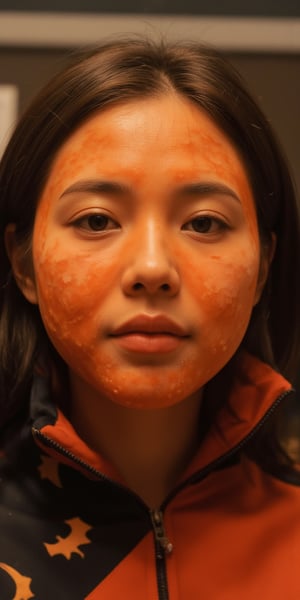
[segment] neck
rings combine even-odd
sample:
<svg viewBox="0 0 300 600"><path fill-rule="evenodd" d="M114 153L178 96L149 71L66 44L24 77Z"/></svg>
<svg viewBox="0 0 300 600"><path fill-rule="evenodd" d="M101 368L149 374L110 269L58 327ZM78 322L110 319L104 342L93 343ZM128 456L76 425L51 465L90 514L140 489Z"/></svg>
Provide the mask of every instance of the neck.
<svg viewBox="0 0 300 600"><path fill-rule="evenodd" d="M172 490L194 453L198 443L199 421L199 413L201 401L201 392L194 395L171 407L152 410L140 410L120 406L92 391L87 401L86 390L84 396L80 392L80 384L72 388L72 422L79 435L89 446L109 460L118 471L130 489L139 495L150 508L158 508L171 490ZM84 402L80 399L85 398Z"/></svg>

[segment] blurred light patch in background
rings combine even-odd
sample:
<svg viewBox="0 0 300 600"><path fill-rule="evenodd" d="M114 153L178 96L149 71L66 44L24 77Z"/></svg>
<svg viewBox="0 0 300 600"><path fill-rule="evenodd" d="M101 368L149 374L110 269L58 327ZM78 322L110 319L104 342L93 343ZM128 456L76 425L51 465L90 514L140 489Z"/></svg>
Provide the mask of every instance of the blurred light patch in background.
<svg viewBox="0 0 300 600"><path fill-rule="evenodd" d="M0 84L0 158L1 158L7 143L13 130L16 123L17 118L18 114L18 87L10 84Z"/></svg>

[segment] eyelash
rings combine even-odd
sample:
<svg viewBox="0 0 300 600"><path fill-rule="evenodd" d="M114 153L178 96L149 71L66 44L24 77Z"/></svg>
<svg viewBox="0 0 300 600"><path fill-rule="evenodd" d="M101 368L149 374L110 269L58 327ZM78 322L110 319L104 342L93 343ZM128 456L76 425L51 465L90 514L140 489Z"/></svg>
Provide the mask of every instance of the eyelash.
<svg viewBox="0 0 300 600"><path fill-rule="evenodd" d="M185 223L182 228L184 230L201 235L216 234L222 231L230 229L229 224L222 219L208 214L206 214L196 216ZM193 229L189 229L188 226L196 222L204 225L204 230L200 231L196 229L198 228ZM213 225L217 228L211 231L211 227ZM206 229L205 224L207 227Z"/></svg>
<svg viewBox="0 0 300 600"><path fill-rule="evenodd" d="M81 217L73 221L71 225L77 228L85 229L90 232L103 232L111 230L120 228L117 222L110 217L104 213L92 213ZM102 228L92 227L90 222L93 218L95 220L100 218L104 223ZM107 226L109 222L113 226L107 227Z"/></svg>
<svg viewBox="0 0 300 600"><path fill-rule="evenodd" d="M217 234L231 227L223 219L210 215L205 215L196 216L188 221L182 226L182 230L201 235ZM70 225L92 232L104 232L120 228L120 225L110 217L104 213L91 213L74 220ZM91 223L92 219L100 221L97 226L92 227ZM194 228L189 228L189 226L194 223ZM201 225L202 225L204 230L200 231ZM195 225L198 221L198 227ZM110 223L110 227L106 226ZM211 232L212 226L214 226L212 231ZM102 227L99 226L101 222Z"/></svg>

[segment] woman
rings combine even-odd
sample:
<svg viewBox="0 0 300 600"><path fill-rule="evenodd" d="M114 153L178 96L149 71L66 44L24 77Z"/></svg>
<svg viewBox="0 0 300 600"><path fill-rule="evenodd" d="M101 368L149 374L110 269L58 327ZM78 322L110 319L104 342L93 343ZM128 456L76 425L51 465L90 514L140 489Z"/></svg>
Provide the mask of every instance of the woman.
<svg viewBox="0 0 300 600"><path fill-rule="evenodd" d="M296 565L300 543L299 479L295 462L289 457L284 414L290 416L291 385L285 378L294 380L299 359L299 270L299 214L289 172L268 124L231 67L215 51L194 44L155 44L141 39L109 43L85 53L42 91L21 120L3 158L0 174L2 247L1 378L3 468L1 518L0 588L3 600L10 597L34 598L111 599L118 598L199 599L299 598L300 588Z"/></svg>

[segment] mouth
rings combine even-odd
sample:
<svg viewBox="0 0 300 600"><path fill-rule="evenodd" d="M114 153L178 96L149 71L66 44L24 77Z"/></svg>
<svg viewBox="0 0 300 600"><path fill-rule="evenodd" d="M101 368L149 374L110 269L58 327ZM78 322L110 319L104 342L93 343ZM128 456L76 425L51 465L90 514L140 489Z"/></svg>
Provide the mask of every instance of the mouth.
<svg viewBox="0 0 300 600"><path fill-rule="evenodd" d="M139 315L115 328L110 335L123 349L134 352L147 353L163 353L170 352L178 348L184 340L190 337L189 333L179 324L164 315Z"/></svg>

